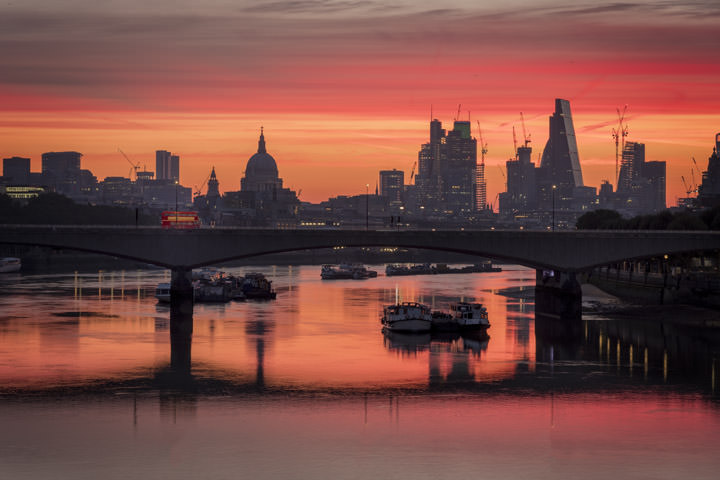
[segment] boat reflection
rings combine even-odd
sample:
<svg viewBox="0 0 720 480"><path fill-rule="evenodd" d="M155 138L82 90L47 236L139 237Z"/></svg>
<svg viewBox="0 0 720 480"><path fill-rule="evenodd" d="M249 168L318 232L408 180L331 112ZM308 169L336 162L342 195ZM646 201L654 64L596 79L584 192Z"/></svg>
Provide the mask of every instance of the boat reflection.
<svg viewBox="0 0 720 480"><path fill-rule="evenodd" d="M468 352L479 355L487 349L490 338L486 331L466 332L443 332L421 333L401 332L383 329L384 345L387 349L403 356L408 355L415 355L420 352L431 351L445 351L449 353L464 353Z"/></svg>

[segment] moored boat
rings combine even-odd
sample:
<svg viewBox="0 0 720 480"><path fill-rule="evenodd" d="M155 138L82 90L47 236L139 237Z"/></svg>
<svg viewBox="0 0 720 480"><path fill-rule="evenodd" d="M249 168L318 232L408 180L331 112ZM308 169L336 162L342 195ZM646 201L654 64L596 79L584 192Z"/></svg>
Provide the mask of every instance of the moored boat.
<svg viewBox="0 0 720 480"><path fill-rule="evenodd" d="M246 299L260 299L258 300L272 299L276 299L276 293L272 287L272 281L266 279L266 277L261 273L253 272L245 275L242 285L242 291Z"/></svg>
<svg viewBox="0 0 720 480"><path fill-rule="evenodd" d="M12 257L8 257L0 259L0 273L9 273L16 272L20 271L21 267L21 262L20 258Z"/></svg>
<svg viewBox="0 0 720 480"><path fill-rule="evenodd" d="M382 325L389 330L393 331L410 332L429 332L432 328L432 313L428 306L415 302L403 302L403 303L385 306L383 310L383 316L381 320Z"/></svg>
<svg viewBox="0 0 720 480"><path fill-rule="evenodd" d="M170 303L170 283L161 283L156 286L155 296L158 301L162 303Z"/></svg>
<svg viewBox="0 0 720 480"><path fill-rule="evenodd" d="M458 302L450 306L452 316L460 329L486 329L490 327L487 311L483 305L479 303Z"/></svg>
<svg viewBox="0 0 720 480"><path fill-rule="evenodd" d="M339 279L364 279L377 277L377 271L369 270L361 264L340 264L339 266L329 265L323 265L321 271L321 278L326 280Z"/></svg>

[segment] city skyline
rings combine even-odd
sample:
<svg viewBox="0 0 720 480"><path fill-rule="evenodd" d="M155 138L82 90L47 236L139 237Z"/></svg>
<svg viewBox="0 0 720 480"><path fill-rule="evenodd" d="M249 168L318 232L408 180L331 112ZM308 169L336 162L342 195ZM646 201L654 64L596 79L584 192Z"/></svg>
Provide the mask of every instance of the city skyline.
<svg viewBox="0 0 720 480"><path fill-rule="evenodd" d="M547 123L554 97L571 101L585 184L598 187L605 178L614 184L615 148L610 132L617 122L615 109L628 104L629 140L645 144L647 160L667 161L667 205L686 195L680 177L689 177L694 156L703 170L720 120L714 86L720 66L713 64L718 8L713 2L634 2L597 7L580 3L513 1L501 9L457 0L440 12L429 2L397 2L386 7L374 2L272 2L268 4L210 2L199 9L183 1L168 14L162 1L146 7L137 2L124 2L122 8L76 0L68 10L38 0L2 7L0 40L13 52L4 58L0 82L4 122L0 125L1 157L31 157L33 171L39 170L40 155L49 151L79 151L98 177L127 175L128 165L116 149L152 171L155 150L163 148L179 153L183 161L180 183L200 186L214 164L223 191L238 190L246 159L253 153L260 125L264 125L288 188L304 191L300 200L317 202L339 194L362 194L366 184L376 184L378 170L399 169L409 178L419 144L425 141L429 113L449 125L461 103L461 119L470 112L475 139L479 119L488 148L486 174L489 203L505 188L500 168L513 156L512 125L520 129L520 110L532 135L533 163L547 138ZM320 169L332 173L332 182L315 174Z"/></svg>

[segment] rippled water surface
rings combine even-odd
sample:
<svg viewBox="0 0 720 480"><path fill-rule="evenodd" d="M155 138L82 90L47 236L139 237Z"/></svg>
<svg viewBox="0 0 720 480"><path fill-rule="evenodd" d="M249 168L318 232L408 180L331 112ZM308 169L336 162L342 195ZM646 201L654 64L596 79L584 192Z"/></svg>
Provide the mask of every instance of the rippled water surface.
<svg viewBox="0 0 720 480"><path fill-rule="evenodd" d="M720 423L716 387L716 333L645 321L592 317L569 327L535 317L531 294L536 272L508 265L501 273L377 278L363 281L321 281L318 267L252 267L271 277L278 292L277 301L195 305L191 329L171 329L170 309L155 302L154 285L169 278L167 271L157 270L50 275L2 275L0 283L0 478L485 478L718 478ZM492 326L487 336L385 335L378 324L383 305L397 300L418 300L441 309L460 298L486 304ZM240 274L251 269L227 269Z"/></svg>

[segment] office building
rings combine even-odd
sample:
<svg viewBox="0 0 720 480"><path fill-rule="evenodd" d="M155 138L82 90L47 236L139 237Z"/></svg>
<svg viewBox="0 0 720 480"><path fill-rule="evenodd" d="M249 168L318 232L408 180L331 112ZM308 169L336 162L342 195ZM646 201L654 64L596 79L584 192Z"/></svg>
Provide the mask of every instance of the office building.
<svg viewBox="0 0 720 480"><path fill-rule="evenodd" d="M499 197L499 212L505 214L524 214L535 210L537 206L536 195L537 191L536 174L536 169L535 165L531 160L532 147L526 146L522 146L517 149L517 159L506 161L507 181L507 188L506 192L501 193Z"/></svg>
<svg viewBox="0 0 720 480"><path fill-rule="evenodd" d="M550 211L553 207L558 210L564 210L571 211L575 209L573 203L575 188L583 186L583 180L570 105L569 101L562 99L555 99L555 112L549 119L549 136L543 152L540 166L538 172L538 194L539 208L545 211Z"/></svg>
<svg viewBox="0 0 720 480"><path fill-rule="evenodd" d="M392 170L384 170L379 172L379 195L387 199L389 203L395 203L400 204L403 200L404 178L404 172L394 169Z"/></svg>
<svg viewBox="0 0 720 480"><path fill-rule="evenodd" d="M3 159L3 178L5 183L19 185L27 184L30 177L30 158L16 157L12 157Z"/></svg>

